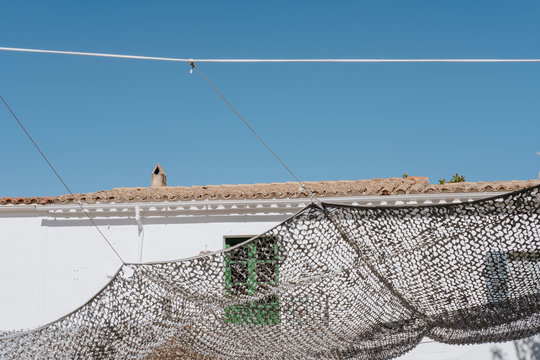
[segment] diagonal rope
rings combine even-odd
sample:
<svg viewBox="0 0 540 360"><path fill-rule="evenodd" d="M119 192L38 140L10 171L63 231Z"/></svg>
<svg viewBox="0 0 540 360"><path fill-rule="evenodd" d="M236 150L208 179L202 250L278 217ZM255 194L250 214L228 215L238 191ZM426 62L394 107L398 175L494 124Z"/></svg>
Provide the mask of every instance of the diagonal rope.
<svg viewBox="0 0 540 360"><path fill-rule="evenodd" d="M212 59L195 59L129 55L119 54L99 53L70 51L5 47L0 47L0 51L39 53L54 54L101 57L129 59L147 60L192 63L190 62L237 63L519 63L540 62L539 58L518 58L514 59L508 58L444 58L436 59L420 58L400 59L396 58L392 59L372 58L344 58L306 59L293 59L289 58L275 59L264 59L250 58L236 59L232 58Z"/></svg>
<svg viewBox="0 0 540 360"><path fill-rule="evenodd" d="M92 218L86 210L82 205L80 201L78 201L73 193L63 179L43 152L32 137L1 94L0 93L0 98L6 107L30 140L34 146L38 151L46 162L50 168L79 206L83 212L102 237L120 260L124 264L126 263L101 230L96 224Z"/></svg>
<svg viewBox="0 0 540 360"><path fill-rule="evenodd" d="M193 69L195 69L212 88L231 109L237 116L246 126L258 139L289 173L301 186L308 194L312 201L312 202L320 204L320 201L314 194L295 174L285 163L270 147L255 130L227 99L199 69L194 62L189 62Z"/></svg>

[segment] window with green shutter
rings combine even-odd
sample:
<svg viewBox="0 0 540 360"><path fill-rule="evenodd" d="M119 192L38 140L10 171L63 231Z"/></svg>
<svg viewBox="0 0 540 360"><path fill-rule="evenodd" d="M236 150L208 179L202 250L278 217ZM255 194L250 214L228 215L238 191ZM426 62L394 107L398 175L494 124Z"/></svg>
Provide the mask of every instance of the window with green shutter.
<svg viewBox="0 0 540 360"><path fill-rule="evenodd" d="M279 271L278 252L278 239L274 237L266 237L250 243L236 251L227 252L225 258L225 280L226 294L232 297L242 295L254 296L263 287L274 286L278 284ZM227 322L245 324L275 325L280 322L279 311L279 300L277 295L269 295L255 301L229 307L225 309ZM231 237L225 239L226 249L246 241L250 237Z"/></svg>

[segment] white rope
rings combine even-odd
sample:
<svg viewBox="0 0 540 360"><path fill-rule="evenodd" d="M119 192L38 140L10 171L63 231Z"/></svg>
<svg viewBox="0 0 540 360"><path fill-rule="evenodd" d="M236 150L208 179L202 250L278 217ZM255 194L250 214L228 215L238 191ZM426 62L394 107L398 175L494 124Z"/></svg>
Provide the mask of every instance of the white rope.
<svg viewBox="0 0 540 360"><path fill-rule="evenodd" d="M4 47L0 47L0 50L4 51L21 52L41 53L54 54L73 55L86 56L105 57L116 58L137 59L146 60L169 61L186 62L190 59L183 59L160 57L139 56L131 55L110 54L100 53L79 52L69 51L45 50L37 49L15 48Z"/></svg>
<svg viewBox="0 0 540 360"><path fill-rule="evenodd" d="M40 53L102 57L130 59L149 60L161 61L195 63L205 62L208 63L212 62L217 63L429 63L511 63L540 62L540 59L533 58L511 59L453 59L449 58L445 59L379 59L375 58L371 59L361 59L357 58L341 59L199 59L177 58L129 55L100 53L81 52L69 51L49 50L22 48L0 47L1 52L2 51Z"/></svg>

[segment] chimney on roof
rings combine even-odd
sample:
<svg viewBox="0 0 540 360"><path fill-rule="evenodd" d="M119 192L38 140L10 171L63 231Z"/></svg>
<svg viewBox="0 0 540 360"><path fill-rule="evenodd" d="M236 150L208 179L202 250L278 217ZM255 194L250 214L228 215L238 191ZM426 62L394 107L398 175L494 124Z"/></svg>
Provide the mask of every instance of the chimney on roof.
<svg viewBox="0 0 540 360"><path fill-rule="evenodd" d="M162 187L166 186L166 175L163 169L159 163L158 162L152 172L151 181L151 187Z"/></svg>

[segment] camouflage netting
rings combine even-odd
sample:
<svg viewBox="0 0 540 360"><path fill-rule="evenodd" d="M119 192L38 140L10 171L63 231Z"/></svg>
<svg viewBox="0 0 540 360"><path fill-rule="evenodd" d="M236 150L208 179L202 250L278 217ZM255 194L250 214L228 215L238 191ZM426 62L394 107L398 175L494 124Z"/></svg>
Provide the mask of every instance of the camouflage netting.
<svg viewBox="0 0 540 360"><path fill-rule="evenodd" d="M28 332L6 335L0 341L0 359L62 358L66 359L166 359L189 357L205 359L388 359L400 355L416 346L424 336L449 344L463 344L504 341L526 337L540 333L540 190L538 186L496 198L468 203L412 207L361 207L324 204L322 208L312 205L273 229L251 240L217 253L175 262L123 266L113 280L96 296L78 310L47 326Z"/></svg>

